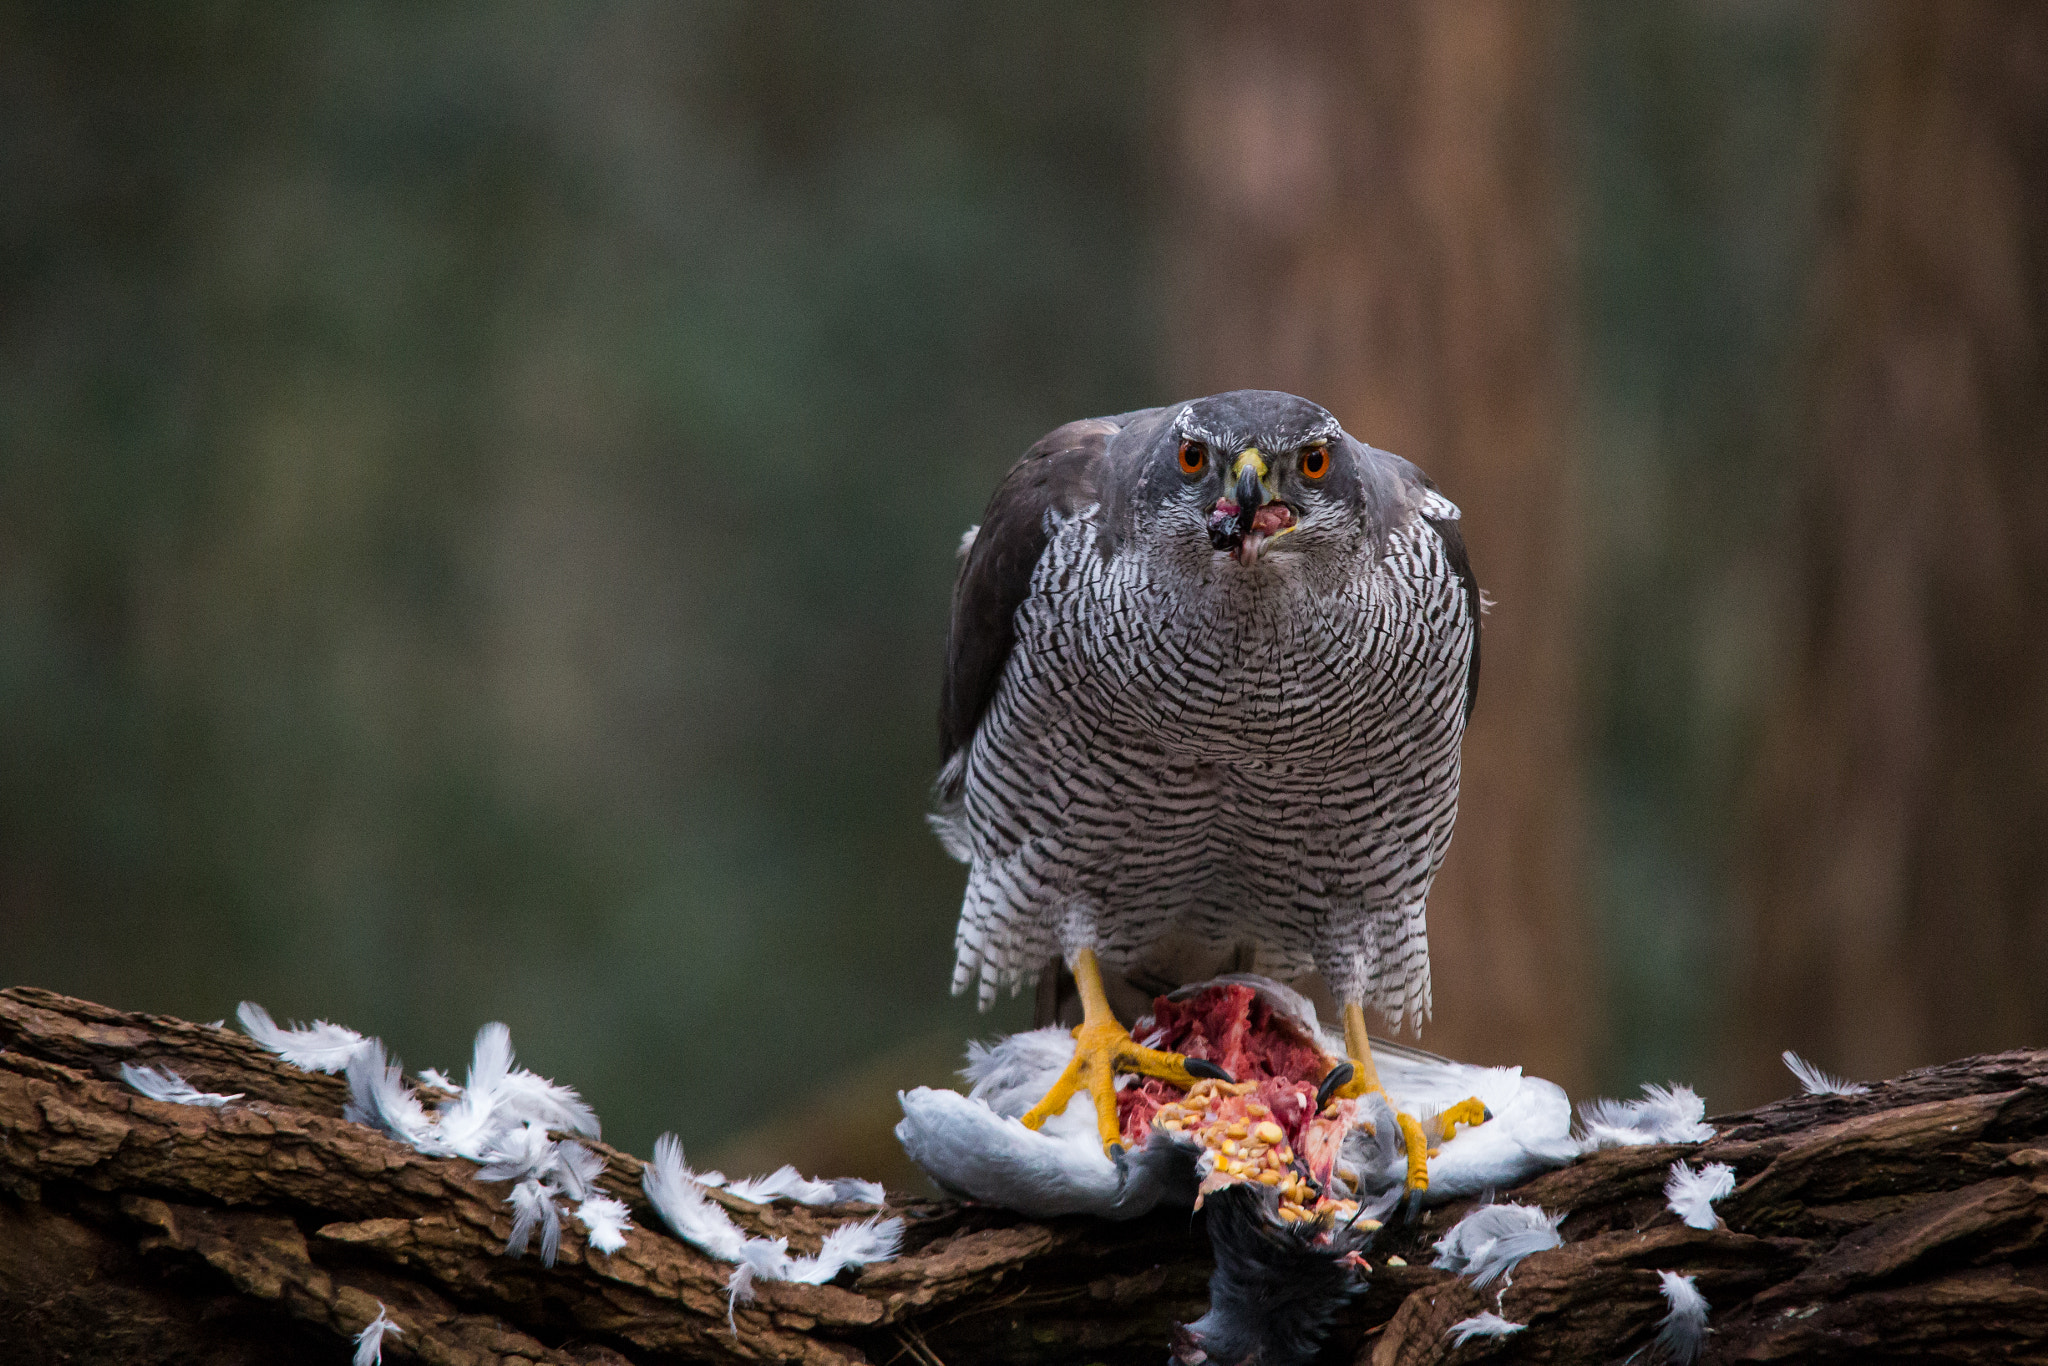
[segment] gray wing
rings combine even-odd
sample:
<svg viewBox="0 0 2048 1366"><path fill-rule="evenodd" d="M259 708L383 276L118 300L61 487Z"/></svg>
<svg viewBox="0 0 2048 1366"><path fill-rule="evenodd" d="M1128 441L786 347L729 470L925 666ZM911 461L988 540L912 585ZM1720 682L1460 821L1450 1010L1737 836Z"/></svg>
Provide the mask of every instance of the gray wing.
<svg viewBox="0 0 2048 1366"><path fill-rule="evenodd" d="M1464 708L1465 718L1468 722L1475 704L1480 671L1482 601L1480 591L1462 535L1461 523L1454 519L1427 517L1423 518L1444 543L1447 561L1458 577L1464 591L1473 628ZM1425 479L1426 486L1434 490L1434 483Z"/></svg>
<svg viewBox="0 0 2048 1366"><path fill-rule="evenodd" d="M1011 470L993 496L962 565L953 594L939 720L942 764L969 743L995 694L1015 640L1014 615L1029 593L1032 574L1047 543L1046 513L1068 515L1100 499L1109 442L1138 413L1123 417L1090 419L1067 424L1038 441Z"/></svg>

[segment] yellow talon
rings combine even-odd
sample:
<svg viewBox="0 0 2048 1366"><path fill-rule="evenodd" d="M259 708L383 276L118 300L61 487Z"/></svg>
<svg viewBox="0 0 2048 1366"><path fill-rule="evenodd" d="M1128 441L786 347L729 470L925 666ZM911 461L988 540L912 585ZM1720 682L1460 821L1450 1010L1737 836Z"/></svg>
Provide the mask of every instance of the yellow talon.
<svg viewBox="0 0 2048 1366"><path fill-rule="evenodd" d="M1491 1118L1490 1113L1476 1097L1470 1097L1442 1111L1438 1118L1442 1139L1447 1142L1454 1136L1458 1126L1475 1127Z"/></svg>
<svg viewBox="0 0 2048 1366"><path fill-rule="evenodd" d="M1357 1098L1372 1092L1387 1096L1373 1063L1362 1007L1356 1003L1346 1003L1343 1009L1345 1042L1354 1070L1351 1079L1332 1093L1336 1098ZM1393 1106L1404 1142L1407 1159L1406 1187L1412 1192L1428 1188L1427 1164L1430 1151L1419 1120ZM1477 1098L1469 1098L1446 1109L1437 1119L1442 1139L1447 1142L1460 1124L1471 1128L1491 1117Z"/></svg>
<svg viewBox="0 0 2048 1366"><path fill-rule="evenodd" d="M1084 1021L1072 1031L1076 1040L1075 1054L1046 1096L1020 1119L1025 1126L1037 1130L1051 1117L1064 1111L1076 1092L1085 1086L1094 1099L1100 1136L1105 1149L1121 1141L1113 1078L1121 1071L1159 1078L1184 1090L1192 1088L1198 1079L1186 1070L1184 1055L1141 1047L1115 1019L1103 989L1098 961L1092 949L1078 950L1071 968L1083 1003Z"/></svg>
<svg viewBox="0 0 2048 1366"><path fill-rule="evenodd" d="M1411 1192L1423 1191L1428 1185L1428 1153L1427 1142L1418 1120L1407 1113L1397 1112L1396 1119L1403 1136L1407 1160L1406 1188Z"/></svg>

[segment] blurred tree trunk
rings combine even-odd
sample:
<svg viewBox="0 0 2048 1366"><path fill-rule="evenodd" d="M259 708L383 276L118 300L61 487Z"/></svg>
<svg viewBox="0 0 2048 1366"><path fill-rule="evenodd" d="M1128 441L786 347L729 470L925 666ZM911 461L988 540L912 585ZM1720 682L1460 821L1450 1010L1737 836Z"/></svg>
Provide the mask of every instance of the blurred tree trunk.
<svg viewBox="0 0 2048 1366"><path fill-rule="evenodd" d="M1456 839L1429 905L1437 1013L1425 1042L1463 1058L1520 1062L1571 1087L1588 1082L1596 1009L1582 874L1582 779L1577 676L1580 545L1569 429L1575 374L1566 207L1559 160L1564 12L1556 5L1499 0L1448 6L1418 2L1367 5L1237 4L1185 9L1164 89L1180 170L1169 205L1176 381L1189 394L1252 386L1293 390L1327 405L1355 435L1416 461L1462 509L1476 572L1498 606L1486 620L1480 701L1464 746L1464 790Z"/></svg>
<svg viewBox="0 0 2048 1366"><path fill-rule="evenodd" d="M2048 6L1957 1L1850 9L1837 62L1845 114L1819 305L1808 471L1789 545L1786 680L1764 726L1735 970L1748 998L1735 1024L1743 1096L1776 1093L1775 1053L1786 1045L1866 1078L1978 1047L2048 1037L2048 372L2048 293Z"/></svg>

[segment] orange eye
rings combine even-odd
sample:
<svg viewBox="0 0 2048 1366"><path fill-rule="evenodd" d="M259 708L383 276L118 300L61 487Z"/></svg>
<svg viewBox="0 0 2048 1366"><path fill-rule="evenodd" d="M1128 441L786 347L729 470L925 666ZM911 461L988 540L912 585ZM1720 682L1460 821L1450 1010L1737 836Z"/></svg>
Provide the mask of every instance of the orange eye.
<svg viewBox="0 0 2048 1366"><path fill-rule="evenodd" d="M1327 447L1319 445L1304 449L1300 457L1300 470L1303 476L1311 480L1319 480L1326 474L1329 467L1329 456Z"/></svg>
<svg viewBox="0 0 2048 1366"><path fill-rule="evenodd" d="M1190 476L1198 475L1204 471L1208 462L1208 450L1205 444L1197 441L1184 441L1179 448L1179 463L1182 474Z"/></svg>

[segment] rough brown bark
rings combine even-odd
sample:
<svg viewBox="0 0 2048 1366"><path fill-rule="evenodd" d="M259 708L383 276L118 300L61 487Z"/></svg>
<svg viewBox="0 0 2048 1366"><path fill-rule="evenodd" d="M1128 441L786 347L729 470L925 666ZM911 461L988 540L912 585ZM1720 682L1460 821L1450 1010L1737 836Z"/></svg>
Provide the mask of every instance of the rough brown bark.
<svg viewBox="0 0 2048 1366"><path fill-rule="evenodd" d="M1574 375L1566 217L1557 150L1564 91L1561 6L1524 0L1336 6L1297 2L1185 6L1165 82L1180 173L1169 212L1173 307L1168 349L1187 393L1259 386L1296 391L1329 407L1353 434L1416 461L1462 507L1474 569L1497 605L1485 622L1480 700L1463 748L1465 781L1456 838L1429 905L1437 1013L1424 1041L1458 1058L1516 1061L1575 1090L1591 1082L1595 990L1582 884L1581 748L1576 730L1579 557L1569 428Z"/></svg>
<svg viewBox="0 0 2048 1366"><path fill-rule="evenodd" d="M632 1205L637 1226L615 1256L589 1251L572 1221L555 1268L499 1255L510 1224L501 1186L477 1182L467 1161L428 1158L340 1117L341 1083L294 1070L229 1032L20 989L0 992L0 1363L337 1360L383 1302L406 1335L386 1340L387 1360L457 1364L712 1361L1016 1363L1054 1359L1157 1362L1172 1326L1203 1311L1209 1263L1200 1223L1174 1213L1121 1225L1078 1219L1043 1223L952 1202L906 1202L907 1254L834 1286L769 1285L727 1325L726 1268L667 1235L638 1191L639 1161L608 1149L607 1189ZM1721 1135L1705 1145L1608 1150L1526 1183L1512 1198L1568 1212L1565 1247L1526 1259L1500 1295L1427 1267L1429 1245L1463 1210L1455 1205L1381 1236L1370 1283L1333 1338L1325 1359L1385 1365L1474 1358L1491 1346L1502 1360L1615 1360L1644 1345L1663 1310L1654 1271L1695 1273L1715 1312L1706 1360L2002 1360L2048 1341L2048 1051L1984 1056L1880 1084L1867 1097L1798 1099L1717 1121ZM1727 1229L1691 1231L1665 1211L1661 1189L1672 1160L1730 1162L1742 1183L1720 1207ZM714 1193L744 1227L808 1251L848 1211L756 1206ZM247 1093L223 1110L154 1103L117 1081L120 1062L168 1065L202 1088ZM1444 1329L1486 1308L1531 1327L1501 1342L1451 1350Z"/></svg>
<svg viewBox="0 0 2048 1366"><path fill-rule="evenodd" d="M2048 646L2048 226L2048 7L1984 0L1925 5L1903 1L1845 10L1839 66L1845 121L1818 318L1809 475L1788 541L1786 675L1762 735L1735 979L1745 991L1728 1056L1755 1060L1737 1089L1756 1095L1768 1057L1787 1044L1855 1075L1879 1075L2012 1039L2048 1037Z"/></svg>

